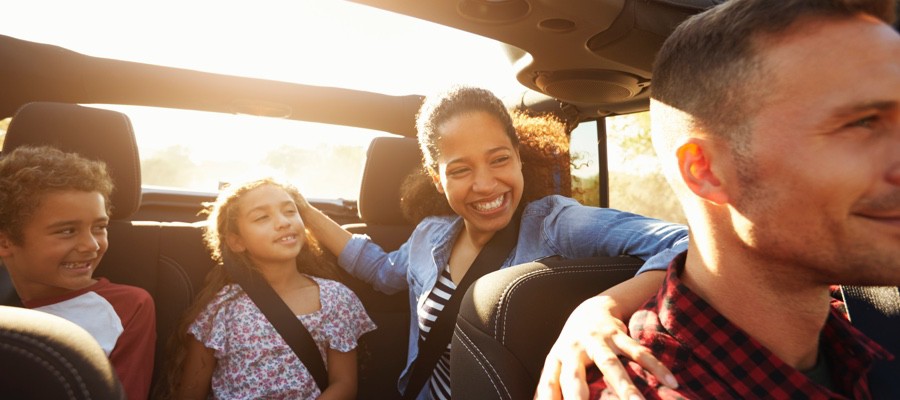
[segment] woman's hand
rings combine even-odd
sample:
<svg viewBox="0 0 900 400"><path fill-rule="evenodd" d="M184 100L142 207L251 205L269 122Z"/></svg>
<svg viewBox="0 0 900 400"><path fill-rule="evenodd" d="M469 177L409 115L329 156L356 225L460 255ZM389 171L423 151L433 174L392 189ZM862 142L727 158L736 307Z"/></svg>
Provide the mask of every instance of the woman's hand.
<svg viewBox="0 0 900 400"><path fill-rule="evenodd" d="M572 312L546 359L536 392L535 399L588 399L588 389L586 378L586 368L595 363L602 374L609 390L621 399L643 399L617 356L622 355L636 362L671 388L677 388L677 382L669 370L653 356L649 350L630 337L618 309L627 309L629 315L638 308L641 303L657 289L664 273L647 272L584 302ZM613 296L620 298L621 307ZM623 285L630 286L622 290Z"/></svg>

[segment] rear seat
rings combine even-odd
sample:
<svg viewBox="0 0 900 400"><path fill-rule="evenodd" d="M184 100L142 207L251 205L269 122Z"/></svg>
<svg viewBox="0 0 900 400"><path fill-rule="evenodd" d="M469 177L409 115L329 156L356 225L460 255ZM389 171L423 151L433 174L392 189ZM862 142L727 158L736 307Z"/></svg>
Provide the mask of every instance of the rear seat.
<svg viewBox="0 0 900 400"><path fill-rule="evenodd" d="M22 145L48 145L106 162L116 186L110 200L113 206L109 230L110 247L94 276L105 276L114 282L143 287L154 297L157 310L157 348L154 380L158 380L167 360L166 344L213 264L202 243L202 223L132 221L132 215L140 208L141 196L140 159L129 118L119 112L61 103L36 102L22 106L9 126L3 149L4 154ZM403 219L399 206L399 189L403 178L421 162L415 139L387 137L375 139L370 146L360 194L359 208L363 223L344 226L353 233L365 233L389 252L406 241L414 226ZM360 367L359 398L385 399L398 398L396 380L404 364L409 321L408 298L405 292L389 296L375 291L366 283L350 278L347 283L360 297L379 329L363 337L360 346ZM0 305L20 305L5 270L0 270Z"/></svg>
<svg viewBox="0 0 900 400"><path fill-rule="evenodd" d="M158 378L165 365L160 360L166 360L165 345L195 294L202 286L206 273L214 265L202 244L201 225L196 224L130 220L133 213L140 207L141 185L140 160L131 124L127 116L119 112L61 103L37 102L27 104L19 110L11 122L3 146L3 153L7 153L18 147L48 145L89 158L105 161L116 186L110 200L113 207L109 229L110 247L94 275L106 277L114 282L142 287L152 295L155 301L157 314L157 346L154 379ZM6 271L2 269L0 277L0 301L7 305L19 305Z"/></svg>

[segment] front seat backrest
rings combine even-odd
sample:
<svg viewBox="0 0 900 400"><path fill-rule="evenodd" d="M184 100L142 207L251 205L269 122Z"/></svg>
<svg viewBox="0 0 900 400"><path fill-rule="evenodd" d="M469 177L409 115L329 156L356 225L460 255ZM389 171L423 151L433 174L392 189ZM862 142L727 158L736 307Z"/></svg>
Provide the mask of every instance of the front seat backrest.
<svg viewBox="0 0 900 400"><path fill-rule="evenodd" d="M529 399L533 397L545 358L560 332L568 316L582 301L634 276L644 261L630 257L596 257L583 259L571 259L551 258L495 271L482 277L471 286L463 298L451 346L451 391L454 397L486 399Z"/></svg>
<svg viewBox="0 0 900 400"><path fill-rule="evenodd" d="M103 350L88 332L74 323L57 316L38 311L13 307L0 306L0 384L0 398L16 399L125 399L125 394Z"/></svg>

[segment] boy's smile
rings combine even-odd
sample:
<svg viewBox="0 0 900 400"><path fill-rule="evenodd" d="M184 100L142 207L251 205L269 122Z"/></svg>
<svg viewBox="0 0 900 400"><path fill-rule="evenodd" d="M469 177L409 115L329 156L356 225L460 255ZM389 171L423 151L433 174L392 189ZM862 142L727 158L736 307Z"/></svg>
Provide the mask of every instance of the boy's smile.
<svg viewBox="0 0 900 400"><path fill-rule="evenodd" d="M23 227L21 243L15 244L7 235L0 235L0 254L4 259L6 267L13 271L13 283L22 300L27 301L55 296L87 287L94 283L92 275L108 247L107 233L108 217L103 197L100 193L67 190L45 194L39 206Z"/></svg>

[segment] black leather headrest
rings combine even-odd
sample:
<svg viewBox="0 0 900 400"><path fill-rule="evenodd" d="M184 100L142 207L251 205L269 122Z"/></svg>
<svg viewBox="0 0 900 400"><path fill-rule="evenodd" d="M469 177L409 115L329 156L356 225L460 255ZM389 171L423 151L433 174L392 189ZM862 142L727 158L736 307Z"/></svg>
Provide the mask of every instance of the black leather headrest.
<svg viewBox="0 0 900 400"><path fill-rule="evenodd" d="M125 395L113 368L96 340L86 331L77 325L60 317L39 311L20 308L0 306L0 372L0 392L3 398L65 399L124 399Z"/></svg>
<svg viewBox="0 0 900 400"><path fill-rule="evenodd" d="M5 155L20 146L53 146L63 151L77 153L84 157L105 162L115 185L110 201L113 207L111 219L127 219L139 208L141 196L141 176L139 155L131 123L126 115L115 111L86 107L72 104L45 102L33 102L22 106L10 122L2 150Z"/></svg>
<svg viewBox="0 0 900 400"><path fill-rule="evenodd" d="M400 188L404 178L416 169L421 167L421 156L416 139L403 137L377 137L370 144L367 154L366 163L362 180L358 206L361 220L369 225L405 225L410 224L404 217L400 207Z"/></svg>

